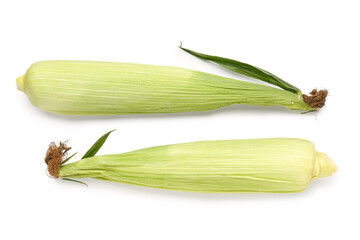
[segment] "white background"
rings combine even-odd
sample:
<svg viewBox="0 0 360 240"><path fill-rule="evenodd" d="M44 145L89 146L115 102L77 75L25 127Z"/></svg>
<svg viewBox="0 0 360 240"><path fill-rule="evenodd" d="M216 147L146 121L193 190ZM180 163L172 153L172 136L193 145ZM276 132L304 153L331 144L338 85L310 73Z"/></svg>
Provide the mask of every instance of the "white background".
<svg viewBox="0 0 360 240"><path fill-rule="evenodd" d="M1 106L0 239L248 239L359 239L359 178L359 120L358 111L360 38L359 33L360 19L358 1L307 0L299 1L261 0L243 1L105 1L41 1L37 0L25 1L14 0L0 2L0 48ZM244 78L197 59L176 48L181 39L185 48L244 61L268 70L297 86L307 93L315 87L328 89L330 93L326 107L318 113L303 114L280 107L262 107L232 106L210 112L151 115L96 117L65 117L47 113L33 107L23 93L16 90L15 79L23 74L32 63L41 60L99 60L179 66L240 79ZM114 128L118 129L109 138L99 154L119 153L151 146L200 140L278 137L291 137L306 138L314 142L319 150L331 155L340 170L331 177L315 180L305 192L294 194L208 194L175 192L85 179L89 186L48 178L45 172L46 166L43 160L49 142L70 139L70 144L81 156L100 135Z"/></svg>

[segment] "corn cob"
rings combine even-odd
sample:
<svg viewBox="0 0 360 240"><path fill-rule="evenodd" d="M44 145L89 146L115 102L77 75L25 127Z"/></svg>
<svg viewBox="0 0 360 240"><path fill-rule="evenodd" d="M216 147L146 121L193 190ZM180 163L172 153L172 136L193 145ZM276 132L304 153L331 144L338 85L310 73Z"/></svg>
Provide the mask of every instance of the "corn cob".
<svg viewBox="0 0 360 240"><path fill-rule="evenodd" d="M289 193L302 191L316 178L329 176L338 169L331 159L323 153L316 151L314 145L309 141L301 139L285 138L205 141L170 145L155 147L119 154L94 156L109 134L108 132L95 144L81 160L73 163L65 164L68 160L63 161L62 157L69 149L63 143L58 146L51 144L47 153L46 161L48 165L49 173L56 178L60 177L66 180L74 178L91 178L150 187L183 191L219 193L224 192L234 193L263 192Z"/></svg>
<svg viewBox="0 0 360 240"><path fill-rule="evenodd" d="M299 92L294 92L273 87L231 79L202 72L173 67L157 66L138 64L103 62L81 61L42 61L33 64L24 75L17 79L17 88L25 93L33 105L43 110L62 115L103 115L126 114L161 113L171 113L193 111L204 111L218 108L234 104L265 106L281 105L293 110L312 111L319 109L324 105L326 95L323 91L320 97L316 91L310 96L303 95Z"/></svg>

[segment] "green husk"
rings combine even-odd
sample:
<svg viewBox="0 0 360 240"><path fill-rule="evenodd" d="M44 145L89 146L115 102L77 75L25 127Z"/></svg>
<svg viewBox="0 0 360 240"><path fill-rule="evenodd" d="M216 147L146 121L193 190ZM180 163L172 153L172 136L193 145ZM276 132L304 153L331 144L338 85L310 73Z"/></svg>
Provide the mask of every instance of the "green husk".
<svg viewBox="0 0 360 240"><path fill-rule="evenodd" d="M218 193L224 192L235 193L258 192L271 192L286 193L303 191L315 178L329 176L338 169L330 158L324 154L315 150L314 145L309 141L301 139L287 138L273 138L269 139L228 140L206 141L168 145L143 149L126 153L95 156L82 159L76 162L63 165L58 169L55 177L70 179L90 178L149 187L184 191ZM53 163L48 163L49 169Z"/></svg>
<svg viewBox="0 0 360 240"><path fill-rule="evenodd" d="M35 63L30 67L25 75L17 79L18 89L24 92L28 97L33 105L43 110L62 115L102 115L125 114L160 113L171 113L193 111L206 111L234 104L238 104L262 106L270 106L281 105L293 110L310 111L319 109L317 106L304 102L304 95L268 86L236 80L201 72L181 68L138 64L83 61L43 61Z"/></svg>
<svg viewBox="0 0 360 240"><path fill-rule="evenodd" d="M246 76L254 78L272 84L281 88L288 91L301 95L301 90L296 87L273 74L267 71L249 64L230 59L196 52L189 49L183 48L181 44L179 47L190 54L204 60L211 61L218 64L223 67Z"/></svg>

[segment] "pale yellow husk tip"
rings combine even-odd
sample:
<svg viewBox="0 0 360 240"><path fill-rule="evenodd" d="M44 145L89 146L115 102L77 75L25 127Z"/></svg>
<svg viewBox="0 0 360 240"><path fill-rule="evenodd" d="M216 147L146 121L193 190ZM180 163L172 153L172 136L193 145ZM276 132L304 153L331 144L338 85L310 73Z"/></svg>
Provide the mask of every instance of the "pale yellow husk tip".
<svg viewBox="0 0 360 240"><path fill-rule="evenodd" d="M23 91L24 92L25 79L25 75L22 76L17 78L16 80L16 84L17 88L19 91Z"/></svg>
<svg viewBox="0 0 360 240"><path fill-rule="evenodd" d="M325 177L330 176L338 170L337 166L336 165L332 159L325 154L321 152L317 152L316 154L316 158L318 163L318 165L313 167L315 172L314 176L317 177Z"/></svg>

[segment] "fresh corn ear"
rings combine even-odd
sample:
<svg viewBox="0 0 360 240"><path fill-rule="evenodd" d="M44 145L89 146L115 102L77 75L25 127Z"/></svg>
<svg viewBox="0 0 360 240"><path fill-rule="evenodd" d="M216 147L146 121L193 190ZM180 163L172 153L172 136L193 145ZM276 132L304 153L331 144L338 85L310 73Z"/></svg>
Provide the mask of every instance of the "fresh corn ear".
<svg viewBox="0 0 360 240"><path fill-rule="evenodd" d="M205 141L170 145L148 148L121 154L95 156L90 155L74 163L64 164L68 159L62 161L62 157L69 149L63 144L56 146L52 143L49 148L46 159L49 172L52 176L68 180L74 178L91 178L157 188L185 191L218 193L225 192L233 193L262 192L288 193L303 191L315 178L330 176L338 169L330 158L323 153L316 151L314 145L309 141L301 139L285 138L274 138L271 139L229 140L217 141ZM102 139L108 136L109 133L101 138L89 151L98 150L103 143Z"/></svg>
<svg viewBox="0 0 360 240"><path fill-rule="evenodd" d="M33 105L43 110L62 115L102 115L125 114L160 113L169 113L193 111L204 111L218 108L234 104L265 106L281 105L293 110L312 111L321 108L324 104L327 93L320 96L316 91L306 99L306 95L259 84L240 81L210 74L181 68L138 64L103 62L79 61L41 61L33 64L24 75L17 79L18 89L24 92L28 97Z"/></svg>

